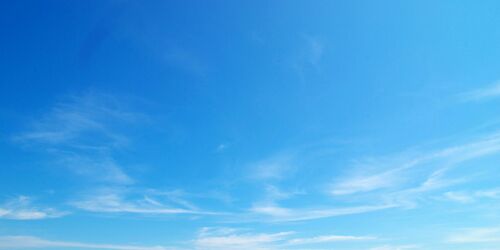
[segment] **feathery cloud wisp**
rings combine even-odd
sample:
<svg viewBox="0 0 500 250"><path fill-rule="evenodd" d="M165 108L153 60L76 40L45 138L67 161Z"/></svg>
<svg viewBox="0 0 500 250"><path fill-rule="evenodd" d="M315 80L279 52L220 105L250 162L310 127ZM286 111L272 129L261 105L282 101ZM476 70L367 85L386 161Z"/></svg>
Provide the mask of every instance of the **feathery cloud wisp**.
<svg viewBox="0 0 500 250"><path fill-rule="evenodd" d="M214 249L227 249L244 250L257 249L261 250L268 249L274 249L274 245L279 242L282 242L290 235L294 232L264 233L259 234L247 233L243 233L240 229L230 228L202 228L198 234L197 238L192 242L197 249L209 250Z"/></svg>
<svg viewBox="0 0 500 250"><path fill-rule="evenodd" d="M240 250L251 249L270 249L274 246L270 245L285 240L286 235L287 236L293 233L290 232L279 232L281 233L267 234L243 234L235 235L237 234L214 236L204 236L196 239L194 243L197 249L236 249Z"/></svg>
<svg viewBox="0 0 500 250"><path fill-rule="evenodd" d="M261 219L264 218L269 221L278 222L285 222L298 221L313 220L317 219L364 213L372 212L396 207L396 205L387 203L387 204L345 207L323 208L314 208L298 209L286 208L275 205L271 205L255 206L250 209L251 216Z"/></svg>
<svg viewBox="0 0 500 250"><path fill-rule="evenodd" d="M129 111L125 102L113 96L90 91L81 95L71 96L57 103L47 112L32 123L31 128L14 137L14 141L36 149L41 148L44 152L49 152L57 164L62 166L76 174L88 177L88 179L117 184L130 184L134 181L113 158L113 153L129 144L130 137L126 135L125 125L135 124L148 119L144 115Z"/></svg>
<svg viewBox="0 0 500 250"><path fill-rule="evenodd" d="M240 230L232 228L201 228L198 238L194 241L194 245L199 249L236 249L240 250L253 249L265 249L269 250L276 249L286 249L290 247L294 247L302 245L325 244L339 242L364 241L375 240L377 237L361 236L337 235L325 235L315 236L308 238L303 238L291 237L297 233L293 232L265 233L260 234L245 232L247 230Z"/></svg>
<svg viewBox="0 0 500 250"><path fill-rule="evenodd" d="M293 154L289 153L282 153L271 158L260 161L250 165L250 176L255 179L260 180L277 180L282 179L286 175L291 173L294 169L294 165L292 164Z"/></svg>
<svg viewBox="0 0 500 250"><path fill-rule="evenodd" d="M324 243L335 242L356 241L360 241L375 240L376 238L377 237L363 236L357 236L335 235L321 235L323 236L319 236L308 238L298 238L292 239L288 241L288 244L293 245L313 244Z"/></svg>
<svg viewBox="0 0 500 250"><path fill-rule="evenodd" d="M30 236L0 236L0 249L23 249L46 248L59 248L66 249L70 248L85 249L127 250L166 250L168 249L160 246L150 247L142 246L124 245L102 244L83 243L79 242L57 241L48 240L36 237Z"/></svg>
<svg viewBox="0 0 500 250"><path fill-rule="evenodd" d="M491 85L478 89L459 94L460 99L464 101L476 101L498 97L500 96L500 81L497 82Z"/></svg>
<svg viewBox="0 0 500 250"><path fill-rule="evenodd" d="M197 209L189 203L181 201L177 201L176 204L168 205L161 202L145 194L140 197L131 196L125 189L104 189L86 196L79 200L73 201L71 204L79 209L91 212L102 213L126 213L133 214L156 215L181 214L216 214Z"/></svg>
<svg viewBox="0 0 500 250"><path fill-rule="evenodd" d="M462 229L452 234L447 237L446 242L451 243L457 244L470 243L483 243L500 242L500 228L470 228L466 229Z"/></svg>
<svg viewBox="0 0 500 250"><path fill-rule="evenodd" d="M133 123L145 119L144 115L126 110L124 103L114 96L104 94L92 91L79 95L71 96L62 101L55 104L51 109L32 124L31 129L20 134L13 138L17 141L24 143L28 143L44 145L52 145L74 147L79 146L94 147L117 147L122 146L127 143L126 136L116 132L114 128L116 122L125 123ZM87 135L95 135L94 140L86 140Z"/></svg>
<svg viewBox="0 0 500 250"><path fill-rule="evenodd" d="M482 200L487 199L500 199L500 188L496 188L492 189L488 189L473 191L452 191L444 193L443 196L444 199L447 200L460 203L471 203Z"/></svg>
<svg viewBox="0 0 500 250"><path fill-rule="evenodd" d="M373 247L375 248L370 248L370 250L402 250L415 249L419 249L419 247L415 245L382 245L384 246Z"/></svg>
<svg viewBox="0 0 500 250"><path fill-rule="evenodd" d="M67 213L59 211L55 209L47 208L39 208L33 205L31 197L24 196L20 196L16 198L8 201L2 205L0 205L0 219L23 220L38 220L43 219L56 218L61 217L67 214Z"/></svg>
<svg viewBox="0 0 500 250"><path fill-rule="evenodd" d="M297 50L296 55L294 59L291 64L292 68L303 78L305 73L307 69L313 69L318 70L325 53L325 42L318 37L309 35L304 35L302 41L301 46Z"/></svg>
<svg viewBox="0 0 500 250"><path fill-rule="evenodd" d="M429 190L429 185L437 187L436 183L432 183L440 178L449 170L467 161L499 153L500 151L500 133L496 132L485 137L460 145L447 147L442 149L428 152L416 156L412 156L395 163L391 160L372 163L370 167L370 174L361 175L342 179L334 183L330 187L330 194L337 196L340 195L352 195L360 193L364 193L392 188L398 190L404 190L408 186L414 184L417 178L425 179L423 183L428 187L424 189L420 188L419 191L424 191ZM416 176L411 174L417 174L414 169L418 169L418 175ZM412 175L411 179L406 177ZM363 169L357 171L363 172ZM375 165L375 172L373 169Z"/></svg>

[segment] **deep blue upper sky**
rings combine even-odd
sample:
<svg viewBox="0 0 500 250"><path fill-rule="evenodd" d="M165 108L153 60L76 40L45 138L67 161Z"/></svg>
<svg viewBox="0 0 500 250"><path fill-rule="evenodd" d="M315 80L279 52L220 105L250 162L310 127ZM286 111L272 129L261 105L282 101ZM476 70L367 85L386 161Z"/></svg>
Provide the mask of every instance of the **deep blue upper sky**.
<svg viewBox="0 0 500 250"><path fill-rule="evenodd" d="M330 1L65 1L1 1L0 11L0 249L25 249L200 250L223 249L231 250L334 249L404 250L409 249L495 250L500 243L500 178L498 163L500 159L500 28L499 1Z"/></svg>

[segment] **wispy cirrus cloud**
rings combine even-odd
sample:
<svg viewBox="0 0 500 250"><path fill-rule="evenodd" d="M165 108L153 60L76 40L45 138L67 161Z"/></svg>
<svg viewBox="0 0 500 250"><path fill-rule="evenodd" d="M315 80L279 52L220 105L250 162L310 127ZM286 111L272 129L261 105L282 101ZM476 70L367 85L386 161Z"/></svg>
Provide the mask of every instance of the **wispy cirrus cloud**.
<svg viewBox="0 0 500 250"><path fill-rule="evenodd" d="M446 242L455 244L476 243L496 243L500 242L500 228L496 227L492 227L490 228L468 228L457 230L456 232L452 233L446 238Z"/></svg>
<svg viewBox="0 0 500 250"><path fill-rule="evenodd" d="M311 245L323 246L315 249L326 249L325 246L341 242L360 242L377 240L377 237L365 236L335 235L320 235L307 238L293 237L298 233L290 231L273 233L255 233L246 229L207 227L199 230L197 236L184 247L149 246L126 244L115 244L91 243L70 241L50 240L32 236L0 236L0 249L43 249L47 248L76 249L131 250L171 250L190 249L209 250L220 249L243 250L272 250L295 249L303 249L298 247ZM399 249L411 249L409 248L396 248Z"/></svg>
<svg viewBox="0 0 500 250"><path fill-rule="evenodd" d="M55 160L59 165L64 166L78 176L86 177L94 182L117 184L132 184L136 181L130 176L129 176L111 155L98 155L95 157L86 154L71 152L53 152L53 155L56 155L57 159Z"/></svg>
<svg viewBox="0 0 500 250"><path fill-rule="evenodd" d="M358 176L352 177L345 180L340 181L334 184L330 193L333 195L346 195L358 193L363 192L367 192L383 188L387 188L392 186L399 181L397 174L397 170L392 171L390 170L385 172L373 174L374 175Z"/></svg>
<svg viewBox="0 0 500 250"><path fill-rule="evenodd" d="M257 250L271 249L275 249L275 244L285 241L287 236L293 234L293 232L265 233L260 234L242 233L238 234L234 233L220 233L222 232L211 233L209 234L206 230L198 236L198 238L194 240L194 244L196 249L210 250L211 249L223 249L246 250L254 249Z"/></svg>
<svg viewBox="0 0 500 250"><path fill-rule="evenodd" d="M298 249L295 247L305 245L330 244L340 242L352 242L376 240L376 237L366 236L332 235L322 235L305 238L298 237L294 237L297 233L292 231L273 233L252 233L245 229L225 228L202 228L197 237L193 242L197 249L223 249L248 250L253 249L268 250L287 249L291 248Z"/></svg>
<svg viewBox="0 0 500 250"><path fill-rule="evenodd" d="M282 179L286 176L291 175L296 167L293 163L294 154L291 152L284 152L279 154L278 154L260 161L253 163L249 165L249 176L254 179L258 180L267 181L278 180Z"/></svg>
<svg viewBox="0 0 500 250"><path fill-rule="evenodd" d="M449 191L451 192L446 192L443 194L443 198L447 200L462 203L470 203L474 201L475 197L471 194L463 192Z"/></svg>
<svg viewBox="0 0 500 250"><path fill-rule="evenodd" d="M306 56L310 64L317 66L322 58L324 54L325 44L323 40L318 37L314 36L306 35L304 38L306 42L307 53Z"/></svg>
<svg viewBox="0 0 500 250"><path fill-rule="evenodd" d="M169 202L165 202L162 197L158 196L158 192L150 191L133 192L129 190L121 188L106 188L88 194L77 200L71 202L70 204L79 209L90 212L101 213L114 213L131 214L154 215L186 214L197 215L203 215L216 214L199 209L190 203L178 197L168 198Z"/></svg>
<svg viewBox="0 0 500 250"><path fill-rule="evenodd" d="M130 139L126 131L127 126L140 123L148 120L147 116L136 112L130 111L126 102L114 96L94 91L87 91L82 94L69 96L56 103L46 112L32 122L27 130L15 136L14 141L31 148L46 152L53 157L55 163L89 179L118 184L131 184L134 180L124 172L123 167L114 159L113 154L130 143Z"/></svg>
<svg viewBox="0 0 500 250"><path fill-rule="evenodd" d="M77 242L65 241L59 241L49 240L37 237L29 236L0 236L0 249L34 249L41 248L46 249L46 248L75 249L80 249L123 250L162 250L173 249L160 246L154 246L150 247L146 246L126 245L104 244L98 244Z"/></svg>
<svg viewBox="0 0 500 250"><path fill-rule="evenodd" d="M322 236L318 236L307 238L297 238L289 240L287 243L291 245L317 244L322 243L342 242L353 241L368 241L377 239L376 237L366 236L358 236L336 235L320 235Z"/></svg>
<svg viewBox="0 0 500 250"><path fill-rule="evenodd" d="M459 98L464 101L476 101L490 99L498 97L500 97L500 81L498 81L488 86L459 94Z"/></svg>
<svg viewBox="0 0 500 250"><path fill-rule="evenodd" d="M302 35L301 43L302 42L296 53L294 60L292 60L292 68L297 71L302 79L307 69L319 69L320 64L324 56L325 52L325 44L324 40L317 36L309 35Z"/></svg>
<svg viewBox="0 0 500 250"><path fill-rule="evenodd" d="M357 174L353 176L344 177L330 185L330 194L335 196L348 195L354 195L382 191L386 194L390 193L394 194L403 193L406 195L411 194L415 195L423 193L463 182L463 179L445 180L446 173L465 162L500 153L500 133L496 132L483 137L464 143L418 154L413 154L409 157L399 156L394 159L377 161L372 160L355 170Z"/></svg>
<svg viewBox="0 0 500 250"><path fill-rule="evenodd" d="M328 195L319 201L317 197L312 199L309 207L297 206L297 193L285 192L274 183L286 187L289 180L303 171L302 166L307 165L302 158L298 165L298 160L302 155L300 151L283 158L271 158L262 162L266 164L255 164L253 169L254 176L263 177L256 179L258 185L265 184L265 188L260 198L249 206L246 212L233 216L232 220L239 221L257 221L278 222L301 221L356 214L367 213L388 209L399 208L409 209L414 208L425 201L436 201L435 197L454 186L462 185L477 176L469 173L464 176L464 167L458 171L454 171L469 161L477 160L496 155L500 153L500 132L493 132L483 136L473 138L461 143L430 150L425 150L406 152L394 156L379 158L372 158L365 162L360 163L349 169L353 172L339 177L333 182L319 187L325 191L323 195ZM310 190L300 192L300 198L308 200L311 195ZM284 169L293 170L292 174ZM495 194L490 191L490 196Z"/></svg>
<svg viewBox="0 0 500 250"><path fill-rule="evenodd" d="M379 246L368 249L371 250L401 250L416 249L420 249L420 247L416 245L382 245L384 246Z"/></svg>
<svg viewBox="0 0 500 250"><path fill-rule="evenodd" d="M0 219L23 220L35 220L55 218L61 217L67 214L67 213L59 211L55 209L49 208L41 208L33 204L32 198L25 196L20 196L13 199L9 200L0 206Z"/></svg>
<svg viewBox="0 0 500 250"><path fill-rule="evenodd" d="M485 199L500 199L500 188L495 188L491 189L487 189L472 191L453 191L445 192L442 197L443 199L455 202L462 203L471 203L484 200Z"/></svg>
<svg viewBox="0 0 500 250"><path fill-rule="evenodd" d="M346 206L315 208L288 208L275 205L258 205L254 206L249 210L250 214L245 216L250 221L254 220L274 222L283 222L302 221L319 219L349 215L367 213L387 209L397 207L393 204L387 203L388 204L370 205Z"/></svg>
<svg viewBox="0 0 500 250"><path fill-rule="evenodd" d="M54 105L51 109L36 120L30 125L30 129L14 137L17 141L29 144L38 143L45 145L51 144L61 146L76 147L80 146L87 147L119 147L127 142L126 136L121 134L116 131L114 123L119 122L126 123L139 121L145 118L143 114L128 111L123 101L114 96L94 91L87 91L80 95L70 95ZM88 135L95 135L96 137L92 140L87 140Z"/></svg>

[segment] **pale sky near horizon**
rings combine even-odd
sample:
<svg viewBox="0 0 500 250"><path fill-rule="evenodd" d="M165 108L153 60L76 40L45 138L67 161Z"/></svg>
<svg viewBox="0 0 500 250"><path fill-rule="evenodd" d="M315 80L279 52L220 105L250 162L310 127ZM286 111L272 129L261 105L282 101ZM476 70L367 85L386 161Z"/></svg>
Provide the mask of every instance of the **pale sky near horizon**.
<svg viewBox="0 0 500 250"><path fill-rule="evenodd" d="M0 249L154 250L500 250L500 5L498 1L443 0L395 1L330 0L316 1L229 1L23 0L0 2Z"/></svg>

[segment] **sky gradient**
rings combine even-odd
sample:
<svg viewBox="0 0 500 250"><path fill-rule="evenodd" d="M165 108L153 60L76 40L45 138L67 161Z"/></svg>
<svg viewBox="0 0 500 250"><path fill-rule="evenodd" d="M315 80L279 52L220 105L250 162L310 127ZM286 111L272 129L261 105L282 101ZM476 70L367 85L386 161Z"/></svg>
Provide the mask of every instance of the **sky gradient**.
<svg viewBox="0 0 500 250"><path fill-rule="evenodd" d="M52 0L42 1L20 0L0 2L0 230L0 249L75 250L346 250L500 250L500 37L500 2L491 0L346 1L201 1Z"/></svg>

